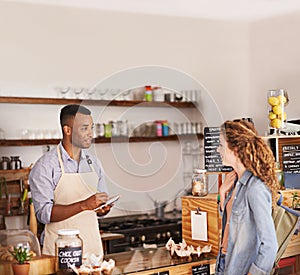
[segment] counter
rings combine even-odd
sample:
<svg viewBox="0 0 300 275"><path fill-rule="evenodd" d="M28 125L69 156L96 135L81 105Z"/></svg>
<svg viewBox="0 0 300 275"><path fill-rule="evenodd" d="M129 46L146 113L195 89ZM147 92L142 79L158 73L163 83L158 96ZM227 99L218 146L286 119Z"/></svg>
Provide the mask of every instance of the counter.
<svg viewBox="0 0 300 275"><path fill-rule="evenodd" d="M195 267L207 264L209 264L210 274L214 274L215 267L216 257L212 255L205 257L201 254L200 258L195 259L191 257L183 258L172 257L165 247L154 249L140 249L119 253L105 255L105 259L114 259L116 263L116 266L113 271L112 275L129 274L133 274L144 275L155 274L159 272L170 272L165 274L174 275L188 275L192 274L192 267Z"/></svg>

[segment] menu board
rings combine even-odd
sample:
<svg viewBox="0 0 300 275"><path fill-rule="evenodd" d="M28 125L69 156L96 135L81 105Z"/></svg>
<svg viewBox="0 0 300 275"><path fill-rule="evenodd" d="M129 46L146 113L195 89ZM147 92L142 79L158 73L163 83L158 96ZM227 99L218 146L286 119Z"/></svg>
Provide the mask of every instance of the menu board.
<svg viewBox="0 0 300 275"><path fill-rule="evenodd" d="M300 174L300 145L286 145L282 146L282 159L283 169L285 173L296 174Z"/></svg>
<svg viewBox="0 0 300 275"><path fill-rule="evenodd" d="M204 130L204 155L205 169L209 172L224 172L231 171L233 167L225 166L222 164L222 160L220 155L217 151L219 144L220 128L218 127L205 127Z"/></svg>
<svg viewBox="0 0 300 275"><path fill-rule="evenodd" d="M282 165L284 173L284 186L287 188L296 189L300 189L300 144L295 144L297 145L286 145L282 146Z"/></svg>
<svg viewBox="0 0 300 275"><path fill-rule="evenodd" d="M208 264L203 264L205 265L201 265L192 267L192 275L210 275L210 265Z"/></svg>

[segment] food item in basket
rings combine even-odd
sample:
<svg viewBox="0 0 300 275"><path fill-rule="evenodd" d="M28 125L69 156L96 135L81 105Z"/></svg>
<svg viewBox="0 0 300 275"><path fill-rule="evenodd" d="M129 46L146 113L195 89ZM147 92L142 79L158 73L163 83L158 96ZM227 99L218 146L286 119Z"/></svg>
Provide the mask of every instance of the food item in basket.
<svg viewBox="0 0 300 275"><path fill-rule="evenodd" d="M200 257L200 256L202 253L206 254L210 252L211 252L212 246L211 244L208 244L201 248L201 246L199 246L195 249L192 245L188 246L183 238L182 243L177 244L170 238L166 244L165 246L168 251L170 251L171 256L173 256L175 255L179 257L189 257L190 255L194 256L193 255Z"/></svg>
<svg viewBox="0 0 300 275"><path fill-rule="evenodd" d="M82 265L78 268L77 269L78 274L83 275L110 275L112 272L115 266L115 261L112 259L102 261L101 257L98 257L93 254L89 255L84 256Z"/></svg>
<svg viewBox="0 0 300 275"><path fill-rule="evenodd" d="M194 248L192 246L188 246L183 238L182 243L176 244L175 243L172 239L173 238L170 238L167 243L166 246L167 250L169 250L171 254L171 256L177 255L179 257L189 257L191 254Z"/></svg>
<svg viewBox="0 0 300 275"><path fill-rule="evenodd" d="M211 252L212 246L211 244L209 245L204 246L201 250L202 253L207 253Z"/></svg>

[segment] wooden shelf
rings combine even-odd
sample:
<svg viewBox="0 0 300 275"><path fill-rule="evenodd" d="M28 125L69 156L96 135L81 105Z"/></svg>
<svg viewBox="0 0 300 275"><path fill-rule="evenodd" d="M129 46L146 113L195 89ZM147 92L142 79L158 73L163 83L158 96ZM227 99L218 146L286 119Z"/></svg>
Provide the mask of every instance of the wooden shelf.
<svg viewBox="0 0 300 275"><path fill-rule="evenodd" d="M192 102L162 102L154 101L150 102L133 100L128 101L124 100L98 100L84 99L50 98L26 97L0 97L0 103L26 104L37 104L56 105L79 104L94 106L108 106L129 107L133 106L140 107L166 107L170 106L178 108L196 108L195 104Z"/></svg>
<svg viewBox="0 0 300 275"><path fill-rule="evenodd" d="M199 139L203 139L203 134L191 134L189 135L179 135L181 136L174 135L158 137L129 137L131 138L125 137L114 137L110 138L100 137L94 139L94 143L98 144L99 143L110 143L115 142L122 143L131 142L129 143L138 142L144 142L167 141L186 140ZM49 145L55 145L59 143L61 139L7 139L3 140L0 140L0 146L28 146Z"/></svg>
<svg viewBox="0 0 300 275"><path fill-rule="evenodd" d="M11 181L27 179L29 173L31 169L30 167L26 167L28 168L24 168L16 170L0 170L0 177L4 177L6 180L7 181Z"/></svg>

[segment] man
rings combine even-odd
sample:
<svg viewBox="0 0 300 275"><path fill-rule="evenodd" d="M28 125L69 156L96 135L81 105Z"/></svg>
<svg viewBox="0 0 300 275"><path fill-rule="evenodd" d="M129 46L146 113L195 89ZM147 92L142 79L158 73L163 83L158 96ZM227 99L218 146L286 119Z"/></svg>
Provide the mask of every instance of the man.
<svg viewBox="0 0 300 275"><path fill-rule="evenodd" d="M108 213L111 207L109 205L93 211L108 200L107 189L103 174L97 159L84 150L91 146L93 135L93 122L90 110L80 105L67 105L61 109L60 120L63 138L59 145L47 153L38 160L30 172L29 179L32 196L36 214L38 220L45 225L45 236L43 246L43 254L51 255L55 255L55 242L58 236L56 232L60 229L80 229L80 237L83 239L83 253L92 253L98 256L103 256L102 244L98 226L97 215L102 216Z"/></svg>

